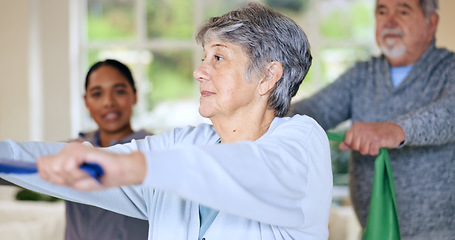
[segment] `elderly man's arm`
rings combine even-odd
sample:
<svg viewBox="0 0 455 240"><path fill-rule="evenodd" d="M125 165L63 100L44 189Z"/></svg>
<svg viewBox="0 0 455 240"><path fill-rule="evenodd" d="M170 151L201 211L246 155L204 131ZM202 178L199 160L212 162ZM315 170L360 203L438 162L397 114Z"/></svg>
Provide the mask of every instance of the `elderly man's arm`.
<svg viewBox="0 0 455 240"><path fill-rule="evenodd" d="M441 145L455 140L455 89L451 83L452 86L448 86L438 100L416 111L405 114L389 122L379 122L375 123L363 122L355 122L347 132L345 141L340 144L340 149L345 150L352 149L358 151L363 154L376 155L379 153L379 148L397 148L406 145L418 146L437 145Z"/></svg>
<svg viewBox="0 0 455 240"><path fill-rule="evenodd" d="M455 141L455 59L452 57L443 63L443 67L437 70L437 73L433 71L428 77L432 77L430 84L443 84L441 92L437 93L437 98L432 102L421 108L398 117L391 121L401 126L405 133L406 137L404 145L418 146L441 145ZM437 76L437 82L435 81Z"/></svg>
<svg viewBox="0 0 455 240"><path fill-rule="evenodd" d="M455 64L453 64L440 73L440 82L444 83L443 89L434 101L429 103L425 106L397 117L386 122L371 123L363 122L357 122L347 131L345 142L340 145L340 149L351 149L356 150L364 154L377 155L380 148L397 148L405 145L416 146L422 146L441 145L455 141Z"/></svg>
<svg viewBox="0 0 455 240"><path fill-rule="evenodd" d="M437 101L430 104L425 107L402 116L393 122L401 126L404 131L406 136L405 145L421 146L428 145L441 145L450 142L455 141L455 92L454 79L452 83L448 84L444 92Z"/></svg>
<svg viewBox="0 0 455 240"><path fill-rule="evenodd" d="M353 68L352 68L342 75L334 82L308 98L297 102L292 105L288 115L292 116L296 114L307 115L313 118L326 130L330 129L337 126L340 123L351 118L351 111L352 97L354 86L356 86L358 81L363 79L360 75L359 69L363 63L359 63Z"/></svg>

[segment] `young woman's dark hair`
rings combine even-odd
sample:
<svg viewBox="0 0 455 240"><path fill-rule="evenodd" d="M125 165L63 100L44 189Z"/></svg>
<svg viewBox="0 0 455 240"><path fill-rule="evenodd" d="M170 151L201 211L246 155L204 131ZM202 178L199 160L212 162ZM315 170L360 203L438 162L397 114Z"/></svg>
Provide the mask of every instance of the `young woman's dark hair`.
<svg viewBox="0 0 455 240"><path fill-rule="evenodd" d="M132 74L130 70L127 66L120 62L116 60L110 59L106 59L106 60L95 63L89 70L86 76L85 81L85 89L87 90L89 79L90 76L92 72L98 69L99 67L104 66L110 66L116 69L127 79L131 86L134 92L136 93L136 89L134 80Z"/></svg>

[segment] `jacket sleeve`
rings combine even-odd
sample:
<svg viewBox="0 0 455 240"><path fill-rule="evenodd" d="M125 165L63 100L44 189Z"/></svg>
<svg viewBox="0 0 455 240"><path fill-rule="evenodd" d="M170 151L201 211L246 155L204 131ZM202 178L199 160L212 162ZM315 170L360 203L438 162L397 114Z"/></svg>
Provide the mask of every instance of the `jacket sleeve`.
<svg viewBox="0 0 455 240"><path fill-rule="evenodd" d="M454 61L446 67L445 71L438 69L439 78L444 79L443 81L437 80L444 83L442 90L434 101L421 108L403 115L392 121L401 126L405 132L406 138L404 145L421 146L436 145L440 145L455 141L455 61Z"/></svg>
<svg viewBox="0 0 455 240"><path fill-rule="evenodd" d="M17 185L28 189L67 200L96 206L120 213L126 215L142 219L146 219L145 203L143 201L141 195L141 190L135 187L114 188L103 191L87 193L64 187L53 185L41 179L38 174L0 174L0 177ZM0 157L12 159L20 161L34 162L40 156L54 154L62 149L65 143L25 142L17 142L10 140L0 141ZM116 151L132 151L119 145Z"/></svg>
<svg viewBox="0 0 455 240"><path fill-rule="evenodd" d="M342 75L331 84L330 84L310 97L294 103L291 107L289 115L291 116L296 114L307 115L313 118L326 130L330 129L337 126L340 123L351 118L351 110L353 89L355 89L356 84L361 78L361 69L366 68L365 63L359 63Z"/></svg>
<svg viewBox="0 0 455 240"><path fill-rule="evenodd" d="M321 231L327 230L329 209L331 201L332 177L330 154L328 141L324 131L312 118L301 116L282 119L276 118L267 133L255 142L245 141L236 143L203 145L199 146L181 144L167 151L145 151L148 167L147 175L143 185L158 189L164 189L175 193L185 198L224 212L270 224L286 227L297 227L312 226ZM142 146L138 145L140 151Z"/></svg>

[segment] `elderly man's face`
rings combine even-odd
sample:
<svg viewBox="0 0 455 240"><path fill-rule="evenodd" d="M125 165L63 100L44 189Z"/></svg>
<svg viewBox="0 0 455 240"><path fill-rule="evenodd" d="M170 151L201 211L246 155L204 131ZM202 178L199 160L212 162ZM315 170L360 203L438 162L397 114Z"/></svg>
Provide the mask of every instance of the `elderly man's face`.
<svg viewBox="0 0 455 240"><path fill-rule="evenodd" d="M213 40L206 43L204 47L205 56L203 61L193 74L194 78L200 82L200 90L201 94L199 111L201 116L209 118L218 117L224 117L247 116L248 112L255 103L257 92L258 83L257 79L250 79L250 82L246 78L246 69L250 60L247 55L240 46L230 43Z"/></svg>
<svg viewBox="0 0 455 240"><path fill-rule="evenodd" d="M397 66L408 65L416 63L420 57L430 44L434 36L438 20L437 14L433 14L428 20L425 17L418 0L377 0L376 9L376 39L381 50L390 62L392 66Z"/></svg>

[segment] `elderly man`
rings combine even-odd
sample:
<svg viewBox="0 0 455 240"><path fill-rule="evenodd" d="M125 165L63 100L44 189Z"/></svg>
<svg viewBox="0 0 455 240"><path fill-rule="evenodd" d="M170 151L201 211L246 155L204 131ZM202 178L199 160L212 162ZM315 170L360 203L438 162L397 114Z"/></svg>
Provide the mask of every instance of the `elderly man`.
<svg viewBox="0 0 455 240"><path fill-rule="evenodd" d="M453 52L435 47L435 34L439 17L436 11L438 7L438 0L377 0L375 13L376 21L376 40L383 54L366 62L358 63L333 83L313 96L294 104L291 114L306 114L316 119L324 129L331 129L344 120L351 119L353 123L347 132L345 141L339 145L342 150L352 149L350 167L350 193L358 219L364 228L366 223L369 207L374 167L374 160L380 147L389 149L396 190L398 214L402 239L452 239L455 234L455 110L455 56Z"/></svg>

